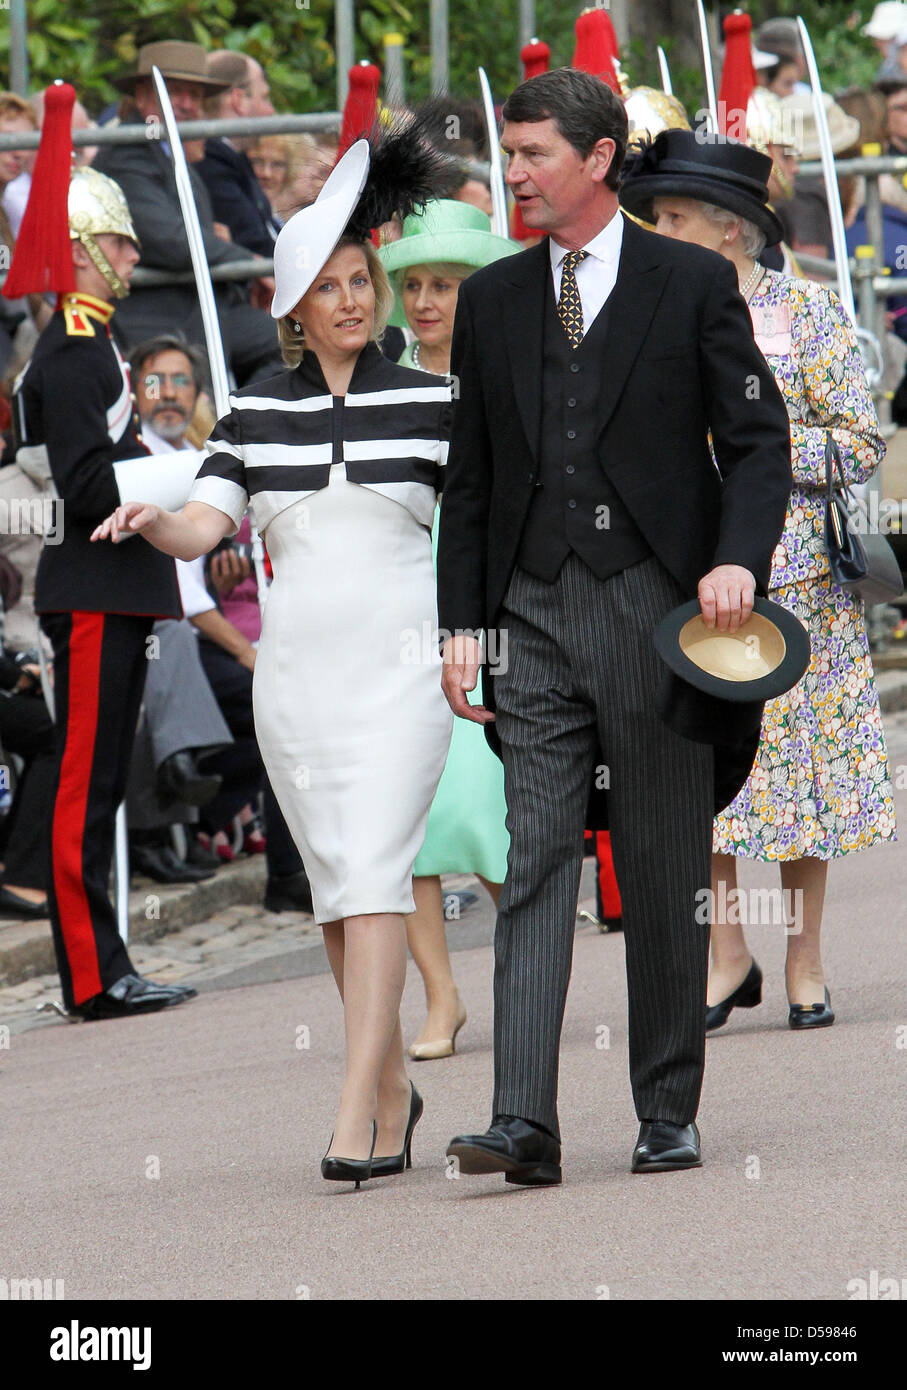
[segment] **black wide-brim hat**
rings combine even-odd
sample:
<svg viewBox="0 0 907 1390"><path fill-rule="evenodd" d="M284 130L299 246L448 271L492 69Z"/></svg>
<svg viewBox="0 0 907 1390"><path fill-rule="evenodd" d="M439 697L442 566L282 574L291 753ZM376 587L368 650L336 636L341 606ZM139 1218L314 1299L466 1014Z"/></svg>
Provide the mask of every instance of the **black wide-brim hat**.
<svg viewBox="0 0 907 1390"><path fill-rule="evenodd" d="M724 208L750 221L765 234L768 247L784 239L780 221L768 204L768 181L772 168L772 157L730 137L699 130L669 129L662 131L637 153L628 156L623 167L619 192L620 203L628 212L650 223L655 221L652 205L654 198L664 196L688 197Z"/></svg>
<svg viewBox="0 0 907 1390"><path fill-rule="evenodd" d="M752 615L733 634L706 627L698 599L691 600L669 613L655 629L654 642L659 655L673 672L693 687L709 695L736 703L764 702L788 691L800 681L809 666L810 642L807 630L796 616L781 606L763 598L755 597Z"/></svg>

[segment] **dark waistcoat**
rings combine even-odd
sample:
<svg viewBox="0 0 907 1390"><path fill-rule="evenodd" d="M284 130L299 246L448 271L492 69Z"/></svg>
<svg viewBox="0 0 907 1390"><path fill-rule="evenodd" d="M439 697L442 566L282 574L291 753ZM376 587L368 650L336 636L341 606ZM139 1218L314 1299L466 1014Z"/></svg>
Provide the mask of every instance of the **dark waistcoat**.
<svg viewBox="0 0 907 1390"><path fill-rule="evenodd" d="M570 550L576 553L599 578L606 578L650 556L652 551L607 477L598 455L600 368L604 344L610 325L610 299L605 303L577 349L572 349L557 314L552 282L549 275L543 334L543 359L539 475L516 559L520 567L546 582L553 582Z"/></svg>

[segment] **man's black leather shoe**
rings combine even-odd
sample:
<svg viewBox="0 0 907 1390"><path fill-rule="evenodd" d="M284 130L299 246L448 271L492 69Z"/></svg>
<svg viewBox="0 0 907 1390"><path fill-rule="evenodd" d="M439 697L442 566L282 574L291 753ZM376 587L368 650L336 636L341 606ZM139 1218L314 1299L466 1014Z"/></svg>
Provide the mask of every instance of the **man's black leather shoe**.
<svg viewBox="0 0 907 1390"><path fill-rule="evenodd" d="M181 861L170 846L150 844L133 844L130 848L130 861L132 869L143 874L159 883L193 883L210 879L217 871L213 868L206 869Z"/></svg>
<svg viewBox="0 0 907 1390"><path fill-rule="evenodd" d="M107 990L72 1008L69 1012L90 1021L129 1016L155 1011L180 1004L195 996L198 992L190 986L170 985L155 982L134 974L126 974Z"/></svg>
<svg viewBox="0 0 907 1390"><path fill-rule="evenodd" d="M222 777L216 774L205 774L198 769L194 755L185 748L176 752L162 762L157 768L156 785L158 794L164 803L179 802L199 807L208 804L222 787Z"/></svg>
<svg viewBox="0 0 907 1390"><path fill-rule="evenodd" d="M293 874L280 877L269 877L267 881L264 902L265 910L277 913L284 911L300 911L313 914L313 904L310 885L304 870L300 870Z"/></svg>
<svg viewBox="0 0 907 1390"><path fill-rule="evenodd" d="M447 1157L456 1160L459 1172L469 1174L504 1173L506 1182L525 1185L555 1185L562 1181L560 1144L552 1136L519 1117L498 1114L487 1132L480 1135L460 1135L452 1139L446 1150Z"/></svg>
<svg viewBox="0 0 907 1390"><path fill-rule="evenodd" d="M683 1126L673 1122L657 1120L653 1121L642 1121L636 1146L633 1153L631 1166L633 1173L667 1171L702 1166L699 1131L695 1123Z"/></svg>

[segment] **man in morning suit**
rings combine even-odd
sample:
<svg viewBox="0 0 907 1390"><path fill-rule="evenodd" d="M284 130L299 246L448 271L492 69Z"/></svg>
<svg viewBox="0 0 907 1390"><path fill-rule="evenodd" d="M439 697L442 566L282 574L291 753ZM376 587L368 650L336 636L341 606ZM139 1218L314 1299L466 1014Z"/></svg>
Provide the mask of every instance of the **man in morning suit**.
<svg viewBox="0 0 907 1390"><path fill-rule="evenodd" d="M627 140L627 120L621 100L595 76L563 68L534 78L517 88L504 107L503 147L511 157L507 176L526 225L548 235L537 247L473 274L461 287L451 351L457 397L439 540L439 622L444 633L444 688L455 714L484 723L503 756L511 849L495 934L495 1083L491 1126L487 1133L457 1136L447 1149L462 1173L505 1172L507 1181L539 1186L561 1181L557 1094L559 1041L570 972L583 839L590 789L605 787L615 863L623 899L628 981L630 1078L641 1129L631 1164L636 1172L697 1166L702 1162L696 1117L703 1073L709 928L696 920L697 892L709 886L713 813L731 799L749 771L758 741L758 709L707 699L666 673L651 639L660 618L697 593L706 621L734 631L749 614L756 589L764 593L791 486L788 418L770 370L757 347L732 265L714 253L659 237L622 217L616 191ZM484 707L468 705L482 655L474 633L484 629L501 654L496 674L483 670Z"/></svg>

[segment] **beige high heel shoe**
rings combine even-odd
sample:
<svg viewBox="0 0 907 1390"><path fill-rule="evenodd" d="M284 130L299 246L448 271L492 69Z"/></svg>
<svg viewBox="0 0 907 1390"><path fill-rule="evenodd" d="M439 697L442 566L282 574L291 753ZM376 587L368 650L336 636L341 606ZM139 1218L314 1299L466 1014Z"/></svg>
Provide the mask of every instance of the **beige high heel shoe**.
<svg viewBox="0 0 907 1390"><path fill-rule="evenodd" d="M445 1058L454 1055L457 1034L465 1024L467 1020L467 1014L464 1007L450 1038L422 1043L414 1043L408 1048L408 1056L415 1061L436 1060Z"/></svg>

